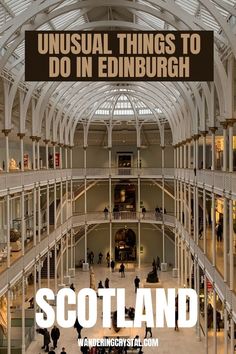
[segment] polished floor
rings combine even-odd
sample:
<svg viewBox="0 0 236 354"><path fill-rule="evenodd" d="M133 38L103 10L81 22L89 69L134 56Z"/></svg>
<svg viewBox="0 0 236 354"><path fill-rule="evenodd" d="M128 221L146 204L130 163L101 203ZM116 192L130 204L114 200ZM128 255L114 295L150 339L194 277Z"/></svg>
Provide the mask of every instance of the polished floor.
<svg viewBox="0 0 236 354"><path fill-rule="evenodd" d="M195 328L189 329L181 329L177 332L169 328L159 329L154 328L153 331L153 337L159 339L159 348L149 347L144 348L144 353L177 354L205 354L204 340L203 336L200 341L196 336ZM98 266L97 264L94 269L96 282L97 284L100 280L104 281L107 276L110 280L110 287L124 287L126 290L126 302L127 306L133 306L135 297L133 282L135 275L139 275L142 283L147 274L151 269L150 265L142 266L140 270L131 268L126 273L126 277L121 279L118 272L111 273L104 265ZM56 353L59 354L63 345L66 349L67 354L77 353L81 352L77 344L77 334L73 327L72 329L61 329L61 335ZM117 334L111 329L103 329L101 326L102 312L102 301L98 300L98 319L97 326L91 329L82 329L82 337L86 336L89 338L101 338L104 336L116 336ZM85 287L89 287L89 273L81 270L76 270L76 275L73 281L77 291ZM173 287L178 288L178 280L173 278L170 272L160 273L160 280L164 288ZM36 334L36 340L32 342L27 351L27 354L44 353L41 349L42 341L42 336ZM132 338L138 334L143 340L145 331L144 327L140 329L124 329L119 332L119 336L127 336ZM217 354L223 354L223 331L217 333ZM213 334L209 331L209 347L208 354L213 354ZM115 310L115 305L113 302L112 306ZM227 354L231 354L229 350Z"/></svg>

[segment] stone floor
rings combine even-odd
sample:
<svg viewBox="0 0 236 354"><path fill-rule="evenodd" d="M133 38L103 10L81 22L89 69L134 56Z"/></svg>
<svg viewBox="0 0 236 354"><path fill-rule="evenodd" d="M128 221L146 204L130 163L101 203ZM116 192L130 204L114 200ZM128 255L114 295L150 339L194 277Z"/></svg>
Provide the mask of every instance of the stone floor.
<svg viewBox="0 0 236 354"><path fill-rule="evenodd" d="M181 329L177 332L170 328L159 329L155 328L153 331L153 337L159 339L159 347L147 347L143 349L144 353L175 354L205 354L204 343L204 337L200 342L196 336L195 328L189 329ZM126 306L134 306L135 293L133 283L135 275L139 275L142 282L151 267L146 265L139 270L131 270L127 272L125 278L121 278L118 272L111 273L104 265L96 265L94 269L96 282L97 284L100 280L104 281L107 276L110 280L110 287L124 287L126 290ZM61 329L61 335L56 353L60 353L62 346L65 346L67 354L79 353L80 349L77 344L77 333L72 327L71 329ZM106 335L109 336L116 335L112 329L104 329L101 327L102 319L102 300L98 300L98 319L97 326L91 329L82 329L82 337L86 336L89 338L101 338ZM76 275L73 281L77 291L85 287L89 287L89 273L81 270L76 270ZM171 287L178 287L177 279L173 279L170 272L160 273L160 280L164 288ZM42 341L42 336L37 335L35 341L33 341L27 351L27 354L33 354L44 353L41 349ZM119 332L119 336L128 336L132 338L137 334L143 339L144 337L144 327L140 329L124 329ZM223 332L217 333L217 354L223 354ZM213 354L213 335L209 331L209 349L208 354ZM111 305L115 310L115 302ZM231 354L229 351L227 354Z"/></svg>

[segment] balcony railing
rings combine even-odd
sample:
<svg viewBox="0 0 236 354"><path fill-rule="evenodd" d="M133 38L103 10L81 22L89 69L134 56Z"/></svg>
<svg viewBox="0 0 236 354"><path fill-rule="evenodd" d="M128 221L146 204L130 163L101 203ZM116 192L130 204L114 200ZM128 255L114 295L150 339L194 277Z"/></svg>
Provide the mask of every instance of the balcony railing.
<svg viewBox="0 0 236 354"><path fill-rule="evenodd" d="M136 221L147 222L162 223L166 224L170 226L174 226L175 222L175 218L173 214L166 214L156 213L152 211L148 211L144 213L140 212L124 211L119 212L90 212L85 215L84 213L75 212L73 215L73 221L77 225L87 222L88 223L104 222L113 221L113 222L128 221L132 222L133 221L138 222Z"/></svg>

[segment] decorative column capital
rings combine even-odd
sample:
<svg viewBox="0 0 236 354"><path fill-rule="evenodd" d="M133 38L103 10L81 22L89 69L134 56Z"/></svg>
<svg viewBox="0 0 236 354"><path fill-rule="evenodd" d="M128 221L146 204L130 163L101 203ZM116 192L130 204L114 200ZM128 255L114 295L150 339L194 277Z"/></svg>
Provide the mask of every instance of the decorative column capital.
<svg viewBox="0 0 236 354"><path fill-rule="evenodd" d="M58 143L58 145L61 149L64 145L63 143Z"/></svg>
<svg viewBox="0 0 236 354"><path fill-rule="evenodd" d="M200 134L194 134L193 137L194 141L198 140L201 136Z"/></svg>
<svg viewBox="0 0 236 354"><path fill-rule="evenodd" d="M165 146L161 146L161 149L164 150L165 148Z"/></svg>
<svg viewBox="0 0 236 354"><path fill-rule="evenodd" d="M49 139L44 139L43 141L46 145L51 141Z"/></svg>
<svg viewBox="0 0 236 354"><path fill-rule="evenodd" d="M30 138L33 142L36 141L37 137L38 136L30 136Z"/></svg>
<svg viewBox="0 0 236 354"><path fill-rule="evenodd" d="M215 134L215 132L219 129L215 126L211 127L209 127L209 131L213 134Z"/></svg>
<svg viewBox="0 0 236 354"><path fill-rule="evenodd" d="M25 133L17 133L17 136L21 139L23 139L25 135Z"/></svg>
<svg viewBox="0 0 236 354"><path fill-rule="evenodd" d="M228 126L233 127L234 123L236 123L236 118L231 118L233 119L227 119L226 121L228 125Z"/></svg>
<svg viewBox="0 0 236 354"><path fill-rule="evenodd" d="M12 129L3 129L2 132L5 136L6 137L10 134L11 130Z"/></svg>
<svg viewBox="0 0 236 354"><path fill-rule="evenodd" d="M55 141L51 141L52 146L55 146L57 143Z"/></svg>
<svg viewBox="0 0 236 354"><path fill-rule="evenodd" d="M187 138L186 141L187 143L191 143L192 139L191 137L189 138Z"/></svg>
<svg viewBox="0 0 236 354"><path fill-rule="evenodd" d="M36 142L39 142L41 139L41 137L36 137Z"/></svg>
<svg viewBox="0 0 236 354"><path fill-rule="evenodd" d="M228 122L226 121L221 121L220 124L221 125L223 129L227 129L228 125Z"/></svg>
<svg viewBox="0 0 236 354"><path fill-rule="evenodd" d="M71 151L73 148L73 146L72 145L68 145L68 147Z"/></svg>
<svg viewBox="0 0 236 354"><path fill-rule="evenodd" d="M207 137L205 136L209 133L208 132L207 130L202 130L204 131L200 131L200 133L203 137Z"/></svg>

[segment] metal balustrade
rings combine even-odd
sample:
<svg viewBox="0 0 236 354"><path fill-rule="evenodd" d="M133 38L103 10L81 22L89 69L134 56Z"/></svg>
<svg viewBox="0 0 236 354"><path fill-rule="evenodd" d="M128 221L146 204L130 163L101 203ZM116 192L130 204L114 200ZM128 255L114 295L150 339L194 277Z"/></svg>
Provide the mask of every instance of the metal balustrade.
<svg viewBox="0 0 236 354"><path fill-rule="evenodd" d="M188 233L180 222L176 220L176 226L181 235L182 238L190 248L191 253L194 255L201 268L205 271L207 277L214 286L218 294L222 301L222 302L226 301L226 306L230 311L232 308L232 312L235 322L236 320L236 296L234 292L230 290L229 286L225 283L222 277L203 252L195 243L191 236Z"/></svg>
<svg viewBox="0 0 236 354"><path fill-rule="evenodd" d="M47 183L52 184L58 181L69 179L84 179L85 177L89 179L104 178L138 178L138 175L142 178L161 179L163 175L165 179L172 179L177 178L191 184L197 182L200 188L204 185L207 190L212 191L212 187L215 192L221 194L224 192L230 194L236 199L236 173L232 173L220 171L202 170L196 170L196 178L192 169L156 168L144 168L93 168L57 169L41 170L10 173L0 173L0 196L5 195L8 189L12 190L14 192L21 191L23 185L26 190L33 188L34 184L46 185Z"/></svg>

